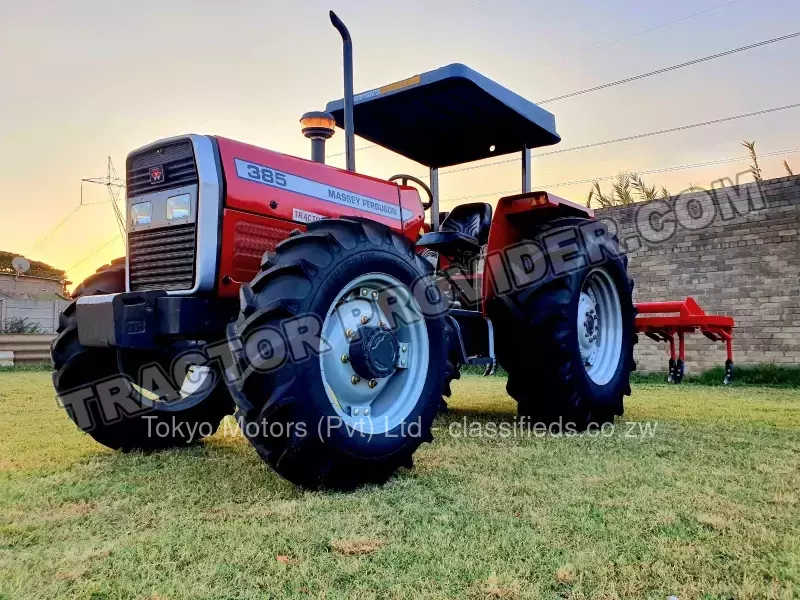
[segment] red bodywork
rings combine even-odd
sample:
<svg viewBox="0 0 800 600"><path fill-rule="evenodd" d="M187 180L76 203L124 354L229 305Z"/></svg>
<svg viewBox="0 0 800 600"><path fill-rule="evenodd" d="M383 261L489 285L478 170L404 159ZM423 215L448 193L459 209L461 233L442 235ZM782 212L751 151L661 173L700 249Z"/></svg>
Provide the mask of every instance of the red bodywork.
<svg viewBox="0 0 800 600"><path fill-rule="evenodd" d="M223 138L217 138L225 184L225 194L219 279L220 296L237 296L240 283L250 281L258 272L263 254L270 251L294 229L305 229L305 223L324 217L342 217L355 216L374 220L416 242L425 218L418 190L389 182Z"/></svg>
<svg viewBox="0 0 800 600"><path fill-rule="evenodd" d="M500 199L495 209L488 241L487 256L483 273L482 287L484 299L484 315L486 310L487 301L495 295L494 283L495 279L494 271L503 269L503 253L506 249L532 237L529 233L540 223L556 218L572 216L586 218L594 218L594 211L589 208L542 191L527 193L504 197ZM498 275L505 280L506 274Z"/></svg>
<svg viewBox="0 0 800 600"><path fill-rule="evenodd" d="M676 353L674 335L678 334L679 342L678 358L685 361L685 334L699 331L712 341L725 341L728 361L733 361L732 339L735 322L731 317L706 314L693 298L689 297L682 301L666 302L647 302L635 304L639 314L635 321L636 330L657 341L665 341L669 343L671 360L676 360ZM670 316L641 316L659 314Z"/></svg>

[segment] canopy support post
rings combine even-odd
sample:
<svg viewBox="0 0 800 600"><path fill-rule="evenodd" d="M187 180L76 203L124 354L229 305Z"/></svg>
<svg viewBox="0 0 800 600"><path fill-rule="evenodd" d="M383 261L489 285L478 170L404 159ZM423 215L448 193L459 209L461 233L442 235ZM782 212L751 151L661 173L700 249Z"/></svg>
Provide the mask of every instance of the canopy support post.
<svg viewBox="0 0 800 600"><path fill-rule="evenodd" d="M532 192L532 179L531 156L531 148L524 147L522 151L522 194Z"/></svg>
<svg viewBox="0 0 800 600"><path fill-rule="evenodd" d="M431 219L431 225L432 231L439 231L439 191L438 168L431 167L429 174L430 187L432 194Z"/></svg>

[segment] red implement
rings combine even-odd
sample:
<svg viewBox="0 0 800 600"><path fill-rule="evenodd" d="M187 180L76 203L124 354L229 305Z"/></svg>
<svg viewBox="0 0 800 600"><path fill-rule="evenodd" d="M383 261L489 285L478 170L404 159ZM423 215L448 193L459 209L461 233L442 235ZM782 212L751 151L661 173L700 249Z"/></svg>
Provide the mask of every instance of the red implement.
<svg viewBox="0 0 800 600"><path fill-rule="evenodd" d="M664 341L670 343L669 381L678 384L683 379L685 358L685 334L699 331L712 341L725 341L727 350L727 359L725 365L725 384L731 383L733 375L733 357L732 342L735 323L732 317L706 314L693 298L689 297L682 301L658 302L645 302L636 304L638 315L635 321L636 330L657 341ZM679 344L679 348L676 359L675 339L677 333Z"/></svg>

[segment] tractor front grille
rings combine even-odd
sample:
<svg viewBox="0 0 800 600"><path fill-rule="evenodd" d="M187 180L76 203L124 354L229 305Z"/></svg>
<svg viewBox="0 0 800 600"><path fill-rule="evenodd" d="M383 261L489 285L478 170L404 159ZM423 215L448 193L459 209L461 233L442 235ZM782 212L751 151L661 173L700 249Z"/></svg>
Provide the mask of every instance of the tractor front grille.
<svg viewBox="0 0 800 600"><path fill-rule="evenodd" d="M196 227L194 223L173 227L128 233L130 291L163 290L190 290L193 286L195 270Z"/></svg>
<svg viewBox="0 0 800 600"><path fill-rule="evenodd" d="M130 198L164 189L172 188L195 184L198 182L198 178L191 139L183 139L150 149L129 157L126 170L126 177L127 197ZM152 167L163 167L163 179L154 183L150 176Z"/></svg>

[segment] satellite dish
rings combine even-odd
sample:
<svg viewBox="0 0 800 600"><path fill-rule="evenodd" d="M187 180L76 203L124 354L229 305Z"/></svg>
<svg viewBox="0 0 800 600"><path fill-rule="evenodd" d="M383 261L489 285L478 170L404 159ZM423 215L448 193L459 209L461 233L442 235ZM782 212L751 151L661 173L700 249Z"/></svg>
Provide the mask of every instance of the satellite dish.
<svg viewBox="0 0 800 600"><path fill-rule="evenodd" d="M25 273L29 271L31 267L30 262L26 258L22 257L17 257L12 260L12 266L15 270L17 275L18 276Z"/></svg>

